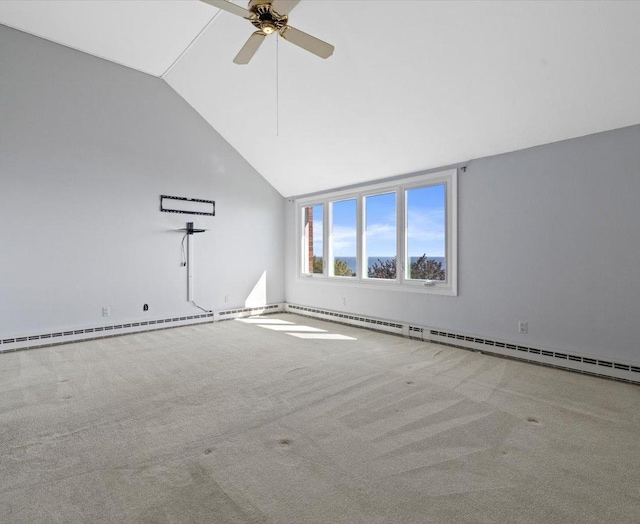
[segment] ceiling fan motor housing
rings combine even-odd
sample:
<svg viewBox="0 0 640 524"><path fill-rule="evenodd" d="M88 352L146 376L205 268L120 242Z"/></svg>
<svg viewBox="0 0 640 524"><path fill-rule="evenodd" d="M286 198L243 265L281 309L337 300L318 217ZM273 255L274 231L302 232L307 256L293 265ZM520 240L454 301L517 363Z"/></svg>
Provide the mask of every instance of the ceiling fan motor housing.
<svg viewBox="0 0 640 524"><path fill-rule="evenodd" d="M235 64L243 65L248 64L268 35L278 31L280 36L291 43L324 59L332 55L335 47L315 37L288 25L288 15L300 0L249 0L247 10L228 0L201 0L204 2L248 20L258 29L249 38L233 60Z"/></svg>
<svg viewBox="0 0 640 524"><path fill-rule="evenodd" d="M249 6L252 16L250 20L252 24L264 33L268 35L276 31L281 32L287 25L288 19L288 15L280 15L272 9L271 1L267 0L250 0Z"/></svg>

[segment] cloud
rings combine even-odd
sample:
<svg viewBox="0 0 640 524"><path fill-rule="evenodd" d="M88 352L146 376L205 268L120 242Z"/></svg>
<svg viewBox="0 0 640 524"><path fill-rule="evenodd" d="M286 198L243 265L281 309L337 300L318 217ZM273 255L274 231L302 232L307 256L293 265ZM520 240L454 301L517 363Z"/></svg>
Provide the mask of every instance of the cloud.
<svg viewBox="0 0 640 524"><path fill-rule="evenodd" d="M376 240L390 240L395 241L396 237L396 226L388 223L375 223L367 225L366 229L366 233L367 241Z"/></svg>
<svg viewBox="0 0 640 524"><path fill-rule="evenodd" d="M409 256L419 256L426 252L429 256L445 256L445 210L443 206L439 208L414 208L408 210L408 229L407 233ZM377 221L366 226L366 239L368 256L392 256L396 250L396 237L395 216L389 215L387 222L381 217L377 217ZM354 226L344 226L334 225L331 234L331 239L334 256L356 256L356 231ZM322 256L323 244L323 220L315 220L313 233L314 251L318 256Z"/></svg>
<svg viewBox="0 0 640 524"><path fill-rule="evenodd" d="M356 256L356 231L354 227L333 226L332 235L332 243L334 255L339 256Z"/></svg>
<svg viewBox="0 0 640 524"><path fill-rule="evenodd" d="M366 236L367 256L394 256L396 252L396 226L390 223L376 223L367 225L366 232Z"/></svg>
<svg viewBox="0 0 640 524"><path fill-rule="evenodd" d="M408 229L407 233L408 243L408 249L410 256L419 256L425 253L431 256L444 256L445 248L445 211L443 207L441 208L435 208L415 210L409 210L408 215Z"/></svg>
<svg viewBox="0 0 640 524"><path fill-rule="evenodd" d="M417 239L431 240L439 238L444 238L445 234L445 223L444 208L438 209L420 210L418 211L410 210L408 214L408 236Z"/></svg>
<svg viewBox="0 0 640 524"><path fill-rule="evenodd" d="M318 253L318 256L322 256L323 236L323 224L322 220L316 220L313 224L313 237L314 253Z"/></svg>

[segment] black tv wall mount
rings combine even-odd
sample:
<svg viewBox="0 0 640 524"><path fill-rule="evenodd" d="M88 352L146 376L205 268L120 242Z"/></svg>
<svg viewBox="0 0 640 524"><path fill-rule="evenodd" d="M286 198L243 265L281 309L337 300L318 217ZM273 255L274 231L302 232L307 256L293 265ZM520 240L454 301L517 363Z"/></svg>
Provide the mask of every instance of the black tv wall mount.
<svg viewBox="0 0 640 524"><path fill-rule="evenodd" d="M209 200L181 197L164 195L160 195L160 211L164 212L190 214L210 216L215 216L215 201Z"/></svg>

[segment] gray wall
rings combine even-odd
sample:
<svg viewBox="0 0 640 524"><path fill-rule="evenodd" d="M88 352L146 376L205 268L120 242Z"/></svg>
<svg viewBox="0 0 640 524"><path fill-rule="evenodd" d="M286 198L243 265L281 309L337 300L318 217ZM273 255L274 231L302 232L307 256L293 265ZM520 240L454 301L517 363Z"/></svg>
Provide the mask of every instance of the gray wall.
<svg viewBox="0 0 640 524"><path fill-rule="evenodd" d="M444 297L296 280L293 204L287 202L163 81L0 26L0 337L199 312L186 301L186 272L180 265L180 229L188 219L211 231L196 237L196 300L206 308L219 309L284 301L356 313L580 353L640 363L640 243L637 228L640 223L640 126L470 162L468 171L459 176L459 297ZM215 219L159 213L159 194L214 198L218 207ZM529 335L517 334L517 320L529 321ZM101 306L112 306L111 319L101 317ZM143 302L151 305L148 314L142 311Z"/></svg>
<svg viewBox="0 0 640 524"><path fill-rule="evenodd" d="M186 270L181 266L180 233L174 231L191 221L211 231L195 236L195 299L201 306L216 310L245 305L250 294L252 304L283 301L283 199L259 174L163 81L58 45L0 26L0 336L37 333L60 329L200 313L186 298ZM216 216L212 218L159 212L159 194L216 200ZM101 317L101 306L112 306L111 319ZM253 292L266 272L266 284ZM142 304L148 303L151 311L143 313Z"/></svg>
<svg viewBox="0 0 640 524"><path fill-rule="evenodd" d="M640 125L470 162L467 172L459 175L459 240L458 244L459 296L449 297L362 288L296 279L294 221L294 204L286 201L286 298L287 302L383 318L589 355L600 355L636 363L640 361ZM529 334L518 334L518 320L529 321ZM341 296L347 296L347 307L341 305Z"/></svg>

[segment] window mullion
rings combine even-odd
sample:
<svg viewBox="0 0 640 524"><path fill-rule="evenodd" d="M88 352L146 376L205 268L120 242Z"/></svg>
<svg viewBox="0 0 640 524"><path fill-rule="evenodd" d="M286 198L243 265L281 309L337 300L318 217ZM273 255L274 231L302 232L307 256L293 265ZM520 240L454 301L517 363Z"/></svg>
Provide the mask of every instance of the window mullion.
<svg viewBox="0 0 640 524"><path fill-rule="evenodd" d="M329 201L325 200L323 203L323 260L323 277L328 277L329 273L329 260L330 248L329 243L330 227L330 212L329 208L330 206Z"/></svg>
<svg viewBox="0 0 640 524"><path fill-rule="evenodd" d="M299 240L299 243L297 251L297 260L298 274L303 274L303 262L304 258L303 254L305 245L304 238L304 234L303 211L304 207L299 204L296 207L296 235Z"/></svg>
<svg viewBox="0 0 640 524"><path fill-rule="evenodd" d="M325 245L326 243L325 252L326 250L325 276L328 277L333 276L332 266L333 252L333 223L332 225L333 217L333 202L329 201L325 201L326 215L325 219L327 226L325 229Z"/></svg>
<svg viewBox="0 0 640 524"><path fill-rule="evenodd" d="M450 228L451 226L450 221L451 205L449 198L451 191L450 184L447 180L444 185L445 189L445 196L444 200L445 212L444 230L445 236L445 258L447 266L445 276L445 280L447 283L451 283L452 250L451 251L450 232L451 234Z"/></svg>
<svg viewBox="0 0 640 524"><path fill-rule="evenodd" d="M407 269L405 266L407 262L406 249L406 228L405 193L403 188L399 187L397 190L397 215L396 224L397 246L397 257L396 261L397 275L397 279L400 284L404 282Z"/></svg>
<svg viewBox="0 0 640 524"><path fill-rule="evenodd" d="M448 180L446 184L446 226L445 224L446 237L447 261L448 266L447 271L447 281L453 294L457 296L457 205L457 170Z"/></svg>
<svg viewBox="0 0 640 524"><path fill-rule="evenodd" d="M365 258L366 246L364 226L364 218L366 210L364 198L362 194L357 196L357 210L356 219L357 237L356 241L357 247L356 259L357 269L357 278L360 280L364 280L366 273L366 267Z"/></svg>
<svg viewBox="0 0 640 524"><path fill-rule="evenodd" d="M396 282L401 283L402 281L402 274L404 267L404 262L402 256L402 247L404 244L402 237L402 233L403 229L402 224L402 188L395 188L396 200Z"/></svg>

